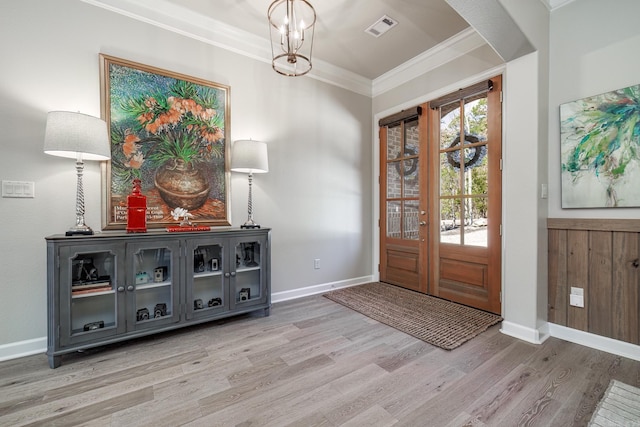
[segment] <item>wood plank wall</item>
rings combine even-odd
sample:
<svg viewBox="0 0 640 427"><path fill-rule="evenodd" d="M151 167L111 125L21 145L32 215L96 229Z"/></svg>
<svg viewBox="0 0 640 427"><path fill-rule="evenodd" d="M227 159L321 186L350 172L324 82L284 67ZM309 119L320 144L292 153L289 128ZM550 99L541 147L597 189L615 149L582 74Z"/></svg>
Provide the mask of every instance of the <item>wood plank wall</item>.
<svg viewBox="0 0 640 427"><path fill-rule="evenodd" d="M635 344L640 344L640 220L620 219L583 219L549 218L547 222L548 234L548 299L548 321L563 326ZM571 286L584 289L584 308L570 306L569 299Z"/></svg>

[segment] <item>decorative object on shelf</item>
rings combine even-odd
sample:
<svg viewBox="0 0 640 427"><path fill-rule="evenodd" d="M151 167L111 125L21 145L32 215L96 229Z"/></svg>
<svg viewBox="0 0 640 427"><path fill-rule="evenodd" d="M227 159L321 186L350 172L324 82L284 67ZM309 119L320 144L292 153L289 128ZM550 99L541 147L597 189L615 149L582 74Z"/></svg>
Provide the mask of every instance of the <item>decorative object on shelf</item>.
<svg viewBox="0 0 640 427"><path fill-rule="evenodd" d="M179 207L190 210L200 225L229 226L229 175L226 168L229 149L229 87L204 80L100 54L103 112L111 131L111 161L105 170L106 198L103 222L106 229L124 228L126 221L125 200L134 179L141 180L141 190L147 197L147 228L171 227L170 210Z"/></svg>
<svg viewBox="0 0 640 427"><path fill-rule="evenodd" d="M312 52L316 15L314 8L307 0L275 0L268 9L268 17L272 54L272 67L278 73L287 76L301 76L309 72L312 67Z"/></svg>
<svg viewBox="0 0 640 427"><path fill-rule="evenodd" d="M137 321L141 321L148 320L150 315L149 312L148 308L140 308L142 309L138 309L136 313L136 319Z"/></svg>
<svg viewBox="0 0 640 427"><path fill-rule="evenodd" d="M166 303L159 303L155 305L154 310L154 318L157 318L162 317L167 315L167 307Z"/></svg>
<svg viewBox="0 0 640 427"><path fill-rule="evenodd" d="M135 277L135 283L136 285L145 284L149 283L150 279L148 273L144 272L138 272Z"/></svg>
<svg viewBox="0 0 640 427"><path fill-rule="evenodd" d="M170 213L174 220L180 220L179 226L189 226L193 225L190 220L193 216L193 214L189 213L187 209L179 207L175 207Z"/></svg>
<svg viewBox="0 0 640 427"><path fill-rule="evenodd" d="M208 305L209 307L213 307L222 305L222 301L221 298L217 297L216 297L209 300Z"/></svg>
<svg viewBox="0 0 640 427"><path fill-rule="evenodd" d="M133 180L133 189L131 193L127 198L127 225L126 230L128 233L141 232L147 232L146 223L147 210L146 201L146 197L141 192L141 181L137 178Z"/></svg>
<svg viewBox="0 0 640 427"><path fill-rule="evenodd" d="M204 309L202 308L204 308L202 299L197 299L195 300L194 301L194 310Z"/></svg>
<svg viewBox="0 0 640 427"><path fill-rule="evenodd" d="M197 225L191 223L190 218L193 218L193 215L183 208L178 207L174 209L170 213L174 220L180 220L178 219L183 218L178 226L169 226L165 229L169 232L204 231L210 231L211 227L207 226L203 226Z"/></svg>
<svg viewBox="0 0 640 427"><path fill-rule="evenodd" d="M85 209L83 183L84 160L102 161L109 160L111 155L106 122L98 118L84 114L64 111L52 111L48 113L46 127L44 143L44 153L52 155L76 159L77 182L76 199L76 223L67 231L65 235L93 235L93 230L85 224Z"/></svg>
<svg viewBox="0 0 640 427"><path fill-rule="evenodd" d="M218 258L212 258L209 263L210 263L210 270L213 271L218 271L219 269L219 262Z"/></svg>
<svg viewBox="0 0 640 427"><path fill-rule="evenodd" d="M86 331L90 331L104 328L104 321L100 320L102 321L91 322L84 325L83 330Z"/></svg>
<svg viewBox="0 0 640 427"><path fill-rule="evenodd" d="M640 207L640 194L637 189L640 178L640 160L637 155L638 137L640 133L640 84L581 99L560 105L560 121L562 208Z"/></svg>
<svg viewBox="0 0 640 427"><path fill-rule="evenodd" d="M231 170L235 172L248 173L248 219L240 228L260 228L260 225L254 222L253 217L252 194L252 185L253 173L264 173L268 172L268 155L266 143L252 140L239 140L234 142L232 151L231 164Z"/></svg>
<svg viewBox="0 0 640 427"><path fill-rule="evenodd" d="M154 282L159 283L164 282L168 277L168 267L166 266L159 266L161 267L156 267L154 270Z"/></svg>
<svg viewBox="0 0 640 427"><path fill-rule="evenodd" d="M239 300L242 301L248 301L250 298L250 288L242 288L239 292Z"/></svg>

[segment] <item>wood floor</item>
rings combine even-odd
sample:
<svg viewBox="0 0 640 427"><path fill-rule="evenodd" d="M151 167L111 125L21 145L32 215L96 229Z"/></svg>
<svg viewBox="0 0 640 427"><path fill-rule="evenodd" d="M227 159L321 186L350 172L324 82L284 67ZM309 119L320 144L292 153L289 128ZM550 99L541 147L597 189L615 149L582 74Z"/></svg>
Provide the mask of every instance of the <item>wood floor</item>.
<svg viewBox="0 0 640 427"><path fill-rule="evenodd" d="M552 338L541 345L530 344L499 333L499 325L450 352L433 347L318 295L273 305L271 317L259 318L246 316L177 331L132 342L65 356L61 368L49 370L45 354L0 363L0 426L46 425L125 426L468 426L585 426L611 379L640 387L640 363Z"/></svg>

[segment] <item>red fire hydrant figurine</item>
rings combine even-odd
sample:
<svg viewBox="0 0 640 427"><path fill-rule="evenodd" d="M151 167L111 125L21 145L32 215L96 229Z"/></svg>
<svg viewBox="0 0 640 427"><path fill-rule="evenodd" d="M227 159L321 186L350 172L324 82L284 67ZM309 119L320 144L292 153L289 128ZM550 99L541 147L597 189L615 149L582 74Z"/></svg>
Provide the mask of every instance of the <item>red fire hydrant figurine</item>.
<svg viewBox="0 0 640 427"><path fill-rule="evenodd" d="M146 197L141 192L141 181L138 179L133 179L133 189L131 194L127 198L128 207L127 208L127 225L126 229L127 233L145 232L147 231L146 224Z"/></svg>

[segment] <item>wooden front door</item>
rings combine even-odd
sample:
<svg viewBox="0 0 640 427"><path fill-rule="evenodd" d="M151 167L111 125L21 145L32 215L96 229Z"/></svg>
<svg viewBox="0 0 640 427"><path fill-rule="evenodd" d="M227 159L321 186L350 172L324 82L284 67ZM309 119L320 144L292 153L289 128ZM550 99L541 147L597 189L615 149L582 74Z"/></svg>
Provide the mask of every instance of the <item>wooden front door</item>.
<svg viewBox="0 0 640 427"><path fill-rule="evenodd" d="M432 236L430 244L433 263L431 272L429 294L495 313L501 314L501 148L502 144L501 103L501 77L499 76L431 102L429 110L431 160L430 164L431 180L437 184L430 189Z"/></svg>
<svg viewBox="0 0 640 427"><path fill-rule="evenodd" d="M380 192L381 196L380 214L381 222L380 280L389 283L425 293L427 289L427 261L426 250L427 216L424 204L426 200L422 191L426 185L425 152L423 142L427 138L426 127L426 110L421 106L382 120L380 124L381 160Z"/></svg>

